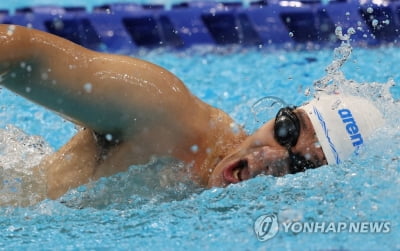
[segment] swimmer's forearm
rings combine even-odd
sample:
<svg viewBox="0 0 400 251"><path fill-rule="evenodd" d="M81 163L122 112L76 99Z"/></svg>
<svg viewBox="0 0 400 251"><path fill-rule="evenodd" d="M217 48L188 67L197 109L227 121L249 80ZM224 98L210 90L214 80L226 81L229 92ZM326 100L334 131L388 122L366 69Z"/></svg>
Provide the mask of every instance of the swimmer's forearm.
<svg viewBox="0 0 400 251"><path fill-rule="evenodd" d="M36 167L34 171L44 177L47 189L47 198L56 199L61 196L69 190L88 183L93 179L96 168L100 159L100 153L101 149L93 135L93 132L89 130L81 130L65 145L58 151L44 159L40 165Z"/></svg>

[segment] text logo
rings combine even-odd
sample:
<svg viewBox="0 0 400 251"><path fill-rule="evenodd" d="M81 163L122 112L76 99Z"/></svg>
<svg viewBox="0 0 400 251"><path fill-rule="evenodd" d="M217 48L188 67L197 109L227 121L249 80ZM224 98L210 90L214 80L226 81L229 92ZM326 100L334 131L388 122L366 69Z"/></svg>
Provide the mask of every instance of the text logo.
<svg viewBox="0 0 400 251"><path fill-rule="evenodd" d="M351 140L354 147L358 147L363 144L363 139L358 127L358 126L350 110L348 109L340 109L338 112L343 122L346 126L346 130Z"/></svg>
<svg viewBox="0 0 400 251"><path fill-rule="evenodd" d="M305 222L295 221L293 222L285 222L282 224L284 232L291 232L296 234L301 233L339 233L343 232L352 233L389 233L391 230L391 226L390 222L385 221L377 222Z"/></svg>
<svg viewBox="0 0 400 251"><path fill-rule="evenodd" d="M266 214L268 215L263 215L257 218L254 224L254 230L258 240L261 241L266 241L272 238L277 234L279 230L278 219L276 214Z"/></svg>

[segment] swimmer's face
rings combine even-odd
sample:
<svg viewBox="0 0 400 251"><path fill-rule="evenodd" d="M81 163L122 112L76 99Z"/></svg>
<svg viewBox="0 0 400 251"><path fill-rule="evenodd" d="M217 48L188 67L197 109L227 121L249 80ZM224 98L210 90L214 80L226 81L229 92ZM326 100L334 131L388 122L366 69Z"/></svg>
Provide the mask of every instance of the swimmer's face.
<svg viewBox="0 0 400 251"><path fill-rule="evenodd" d="M232 183L237 183L254 177L261 174L267 175L280 176L301 171L308 168L314 168L326 164L326 161L322 150L317 141L313 127L308 117L303 110L297 109L293 113L298 119L300 127L299 133L296 144L290 147L291 154L289 154L288 147L281 144L274 135L275 119L271 120L266 123L252 135L247 138L239 147L221 161L218 164L210 176L208 184L209 187L220 186L226 186ZM300 163L300 167L306 168L296 168L294 162Z"/></svg>

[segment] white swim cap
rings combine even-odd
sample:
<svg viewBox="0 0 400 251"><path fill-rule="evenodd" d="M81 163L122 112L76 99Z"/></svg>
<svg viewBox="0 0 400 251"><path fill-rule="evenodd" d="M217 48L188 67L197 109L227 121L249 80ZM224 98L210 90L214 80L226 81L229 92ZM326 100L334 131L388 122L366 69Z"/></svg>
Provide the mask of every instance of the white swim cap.
<svg viewBox="0 0 400 251"><path fill-rule="evenodd" d="M378 109L371 102L364 98L353 96L339 95L324 95L311 101L306 105L299 107L307 113L314 128L316 135L324 153L328 164L338 164L349 157L353 153L357 154L360 147L364 144L364 140L370 136L378 128L384 124L384 120L382 115Z"/></svg>

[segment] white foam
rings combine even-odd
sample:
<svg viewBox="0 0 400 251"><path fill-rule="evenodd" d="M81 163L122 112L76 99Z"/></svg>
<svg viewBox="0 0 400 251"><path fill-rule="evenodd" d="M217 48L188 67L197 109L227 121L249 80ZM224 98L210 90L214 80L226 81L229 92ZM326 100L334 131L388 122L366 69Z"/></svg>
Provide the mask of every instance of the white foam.
<svg viewBox="0 0 400 251"><path fill-rule="evenodd" d="M30 136L13 126L9 125L4 129L0 129L0 205L25 206L34 204L43 199L46 192L45 183L40 175L34 175L33 168L38 165L45 156L53 152L50 146L39 136Z"/></svg>

